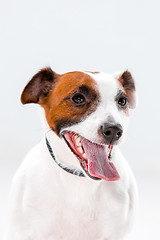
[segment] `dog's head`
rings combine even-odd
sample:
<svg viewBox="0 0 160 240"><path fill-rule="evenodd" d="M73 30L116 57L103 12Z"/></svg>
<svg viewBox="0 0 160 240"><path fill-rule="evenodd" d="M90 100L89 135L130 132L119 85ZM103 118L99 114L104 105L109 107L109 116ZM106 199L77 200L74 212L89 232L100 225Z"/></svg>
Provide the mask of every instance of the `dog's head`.
<svg viewBox="0 0 160 240"><path fill-rule="evenodd" d="M71 151L77 156L84 171L91 177L102 178L106 180L117 180L119 176L113 164L110 160L112 147L121 141L126 132L129 115L129 109L135 108L136 103L135 84L130 72L126 71L122 73L109 74L96 72L71 72L60 75L54 72L49 68L45 68L38 72L27 85L22 93L21 100L23 104L32 103L38 103L44 108L47 122L49 126L60 138L64 139ZM106 153L106 144L108 149L107 154Z"/></svg>

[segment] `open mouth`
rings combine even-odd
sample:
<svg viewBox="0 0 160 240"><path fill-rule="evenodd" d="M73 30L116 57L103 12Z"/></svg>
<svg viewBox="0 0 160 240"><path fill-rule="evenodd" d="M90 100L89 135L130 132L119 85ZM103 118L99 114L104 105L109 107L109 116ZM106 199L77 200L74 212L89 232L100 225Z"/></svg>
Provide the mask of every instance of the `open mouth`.
<svg viewBox="0 0 160 240"><path fill-rule="evenodd" d="M72 132L65 132L64 131L63 136L67 144L70 148L72 152L76 155L79 161L82 168L88 176L95 180L98 180L103 179L109 181L115 181L120 179L120 177L114 165L111 161L111 158L113 146L109 144L106 152L106 147L103 145L97 144L90 141L85 138L84 138L76 133Z"/></svg>

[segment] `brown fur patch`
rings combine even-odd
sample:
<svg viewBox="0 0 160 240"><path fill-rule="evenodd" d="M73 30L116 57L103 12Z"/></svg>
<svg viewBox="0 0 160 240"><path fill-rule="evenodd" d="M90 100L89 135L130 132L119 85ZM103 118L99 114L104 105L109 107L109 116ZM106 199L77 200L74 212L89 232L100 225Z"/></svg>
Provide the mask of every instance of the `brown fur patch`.
<svg viewBox="0 0 160 240"><path fill-rule="evenodd" d="M50 127L58 134L59 134L61 128L67 125L71 125L80 121L94 111L98 104L99 94L96 87L96 82L88 74L81 72L73 72L67 73L60 75L54 72L50 68L46 68L41 70L36 74L35 74L31 80L26 86L23 91L21 96L21 100L23 104L34 103L38 103L44 108L47 121ZM85 103L81 105L76 105L72 99L73 95L77 93L82 94L85 98Z"/></svg>
<svg viewBox="0 0 160 240"><path fill-rule="evenodd" d="M71 125L80 121L94 111L97 105L99 97L99 94L96 89L96 82L88 75L82 72L70 72L72 73L67 73L60 76L54 87L50 92L48 97L40 102L41 106L45 109L46 118L48 123L51 128L55 130L58 135L61 128L67 125ZM84 85L88 89L89 93L83 93L86 99L86 103L81 106L77 106L71 99L72 95L76 93L81 93L81 87L84 88Z"/></svg>
<svg viewBox="0 0 160 240"><path fill-rule="evenodd" d="M133 78L130 72L126 71L124 72L123 73L119 78L120 79L118 79L120 83L121 83L125 90L128 90L135 91L135 86Z"/></svg>
<svg viewBox="0 0 160 240"><path fill-rule="evenodd" d="M126 94L129 102L129 107L131 108L135 108L136 104L136 101L135 90L136 92L134 80L130 72L126 71L119 77L119 79L118 80L122 89Z"/></svg>
<svg viewBox="0 0 160 240"><path fill-rule="evenodd" d="M41 69L37 74L35 74L26 86L23 91L21 95L21 101L23 104L34 103L38 103L41 98L47 97L48 94L53 87L54 84L58 78L59 75L54 72L53 72L51 68L43 68L45 69Z"/></svg>

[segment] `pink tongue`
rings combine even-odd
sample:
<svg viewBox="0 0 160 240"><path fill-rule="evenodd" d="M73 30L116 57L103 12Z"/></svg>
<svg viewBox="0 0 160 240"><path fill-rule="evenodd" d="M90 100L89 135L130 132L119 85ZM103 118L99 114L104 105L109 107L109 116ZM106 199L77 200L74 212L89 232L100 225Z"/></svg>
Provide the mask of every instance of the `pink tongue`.
<svg viewBox="0 0 160 240"><path fill-rule="evenodd" d="M88 162L88 171L91 176L101 178L105 180L111 181L115 181L120 179L120 177L113 163L112 163L108 160L106 151L104 146L96 144L93 143L83 138L81 140Z"/></svg>

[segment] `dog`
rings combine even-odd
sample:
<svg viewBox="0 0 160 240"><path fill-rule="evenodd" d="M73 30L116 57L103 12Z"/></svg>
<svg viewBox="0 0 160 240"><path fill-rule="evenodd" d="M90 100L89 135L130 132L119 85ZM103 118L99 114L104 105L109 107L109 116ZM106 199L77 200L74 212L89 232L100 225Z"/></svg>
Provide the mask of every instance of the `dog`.
<svg viewBox="0 0 160 240"><path fill-rule="evenodd" d="M135 216L137 201L137 192L136 181L128 164L120 152L117 146L125 137L127 129L130 109L134 109L136 105L136 90L133 78L129 71L125 71L121 73L108 74L101 72L84 72L76 71L63 74L58 74L49 67L40 70L37 74L35 74L23 90L21 97L21 103L26 104L32 103L39 104L44 110L46 122L49 130L42 141L29 152L14 177L11 192L10 214L8 228L5 240L122 240L130 230Z"/></svg>

